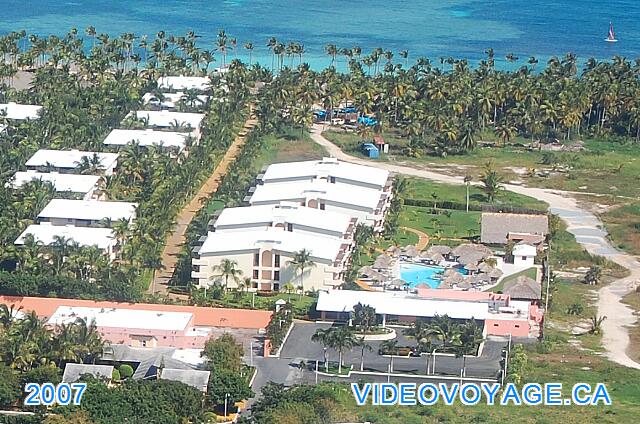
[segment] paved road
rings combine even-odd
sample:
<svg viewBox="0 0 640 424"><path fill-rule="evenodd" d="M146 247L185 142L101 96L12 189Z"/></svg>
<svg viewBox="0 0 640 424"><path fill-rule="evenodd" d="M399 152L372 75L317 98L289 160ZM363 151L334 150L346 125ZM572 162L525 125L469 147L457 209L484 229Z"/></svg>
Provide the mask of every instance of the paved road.
<svg viewBox="0 0 640 424"><path fill-rule="evenodd" d="M575 235L577 241L591 254L603 256L629 270L630 276L615 281L599 290L598 307L598 315L607 317L602 326L603 334L602 342L609 359L624 366L640 369L640 363L632 360L626 353L629 342L627 326L632 325L637 321L632 309L621 302L622 297L633 291L640 281L640 262L634 257L614 248L609 241L602 222L592 213L579 206L569 192L519 186L508 183L505 188L510 191L526 195L547 202L550 206L549 210L565 221L569 232ZM340 148L322 136L322 125L314 125L311 134L311 138L326 149L330 155L344 161L382 168L392 172L451 184L464 184L463 177L445 175L425 169L421 169L384 162L377 162L348 155L342 152Z"/></svg>

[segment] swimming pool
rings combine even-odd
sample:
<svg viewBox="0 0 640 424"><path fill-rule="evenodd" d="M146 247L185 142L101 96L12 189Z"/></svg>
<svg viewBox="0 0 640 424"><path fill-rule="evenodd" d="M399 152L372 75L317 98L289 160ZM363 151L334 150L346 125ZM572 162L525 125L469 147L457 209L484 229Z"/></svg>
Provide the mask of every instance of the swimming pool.
<svg viewBox="0 0 640 424"><path fill-rule="evenodd" d="M400 270L401 278L408 283L409 287L414 288L418 285L424 283L433 288L437 288L441 282L441 278L440 274L444 273L445 268L438 266L434 266L406 263L400 264Z"/></svg>

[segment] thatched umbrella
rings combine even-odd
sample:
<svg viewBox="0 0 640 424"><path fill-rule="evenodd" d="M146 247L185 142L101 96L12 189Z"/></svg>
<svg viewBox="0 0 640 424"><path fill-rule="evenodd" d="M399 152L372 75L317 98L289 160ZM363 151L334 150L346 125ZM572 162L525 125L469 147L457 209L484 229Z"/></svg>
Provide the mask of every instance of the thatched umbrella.
<svg viewBox="0 0 640 424"><path fill-rule="evenodd" d="M401 287L402 286L406 285L407 283L406 281L400 278L396 278L391 281L391 283L392 285Z"/></svg>
<svg viewBox="0 0 640 424"><path fill-rule="evenodd" d="M389 256L385 254L383 254L378 256L374 262L373 267L373 268L380 269L385 269L390 267L393 263L393 259Z"/></svg>
<svg viewBox="0 0 640 424"><path fill-rule="evenodd" d="M472 262L465 265L464 269L471 272L476 271L478 270L478 266L474 263Z"/></svg>
<svg viewBox="0 0 640 424"><path fill-rule="evenodd" d="M457 284L456 285L457 288L464 289L468 289L472 288L472 285L470 281L468 280L463 280L463 281Z"/></svg>
<svg viewBox="0 0 640 424"><path fill-rule="evenodd" d="M437 253L441 254L442 255L447 255L451 253L451 249L449 246L439 245L433 245L427 250L427 254L430 255Z"/></svg>
<svg viewBox="0 0 640 424"><path fill-rule="evenodd" d="M387 278L381 273L369 266L363 266L359 271L360 274L366 276L366 277L379 282L387 280Z"/></svg>
<svg viewBox="0 0 640 424"><path fill-rule="evenodd" d="M487 272L491 271L492 268L493 270L493 267L485 262L483 262L478 266L478 270L482 272Z"/></svg>
<svg viewBox="0 0 640 424"><path fill-rule="evenodd" d="M452 289L453 287L452 283L445 281L444 281L436 288L441 289Z"/></svg>
<svg viewBox="0 0 640 424"><path fill-rule="evenodd" d="M500 278L503 274L503 273L500 269L494 268L487 274L491 279L496 279Z"/></svg>
<svg viewBox="0 0 640 424"><path fill-rule="evenodd" d="M417 250L416 246L412 245L408 245L410 246L407 246L403 249L402 250L401 254L408 256L413 258L418 256L420 252Z"/></svg>
<svg viewBox="0 0 640 424"><path fill-rule="evenodd" d="M492 251L487 247L483 245L479 244L462 244L453 249L452 254L457 257L471 255L478 256L481 258L485 258L492 255Z"/></svg>
<svg viewBox="0 0 640 424"><path fill-rule="evenodd" d="M437 263L444 261L445 259L443 255L439 253L434 253L428 258Z"/></svg>
<svg viewBox="0 0 640 424"><path fill-rule="evenodd" d="M391 247L387 248L385 252L389 255L393 256L397 256L401 253L401 249L399 247L395 246L389 246Z"/></svg>

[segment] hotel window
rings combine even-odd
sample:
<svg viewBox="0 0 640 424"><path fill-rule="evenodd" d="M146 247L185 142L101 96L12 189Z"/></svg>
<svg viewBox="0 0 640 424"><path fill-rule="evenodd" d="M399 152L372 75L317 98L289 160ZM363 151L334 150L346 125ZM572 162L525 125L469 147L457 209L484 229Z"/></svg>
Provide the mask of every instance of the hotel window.
<svg viewBox="0 0 640 424"><path fill-rule="evenodd" d="M253 261L253 265L255 266L259 266L259 253L255 253L254 256Z"/></svg>
<svg viewBox="0 0 640 424"><path fill-rule="evenodd" d="M257 270L253 270L253 277L254 279L258 279L259 277L259 271Z"/></svg>
<svg viewBox="0 0 640 424"><path fill-rule="evenodd" d="M280 279L280 271L274 271L274 277L273 279L277 281L281 280Z"/></svg>
<svg viewBox="0 0 640 424"><path fill-rule="evenodd" d="M275 254L274 263L274 267L280 267L280 256L279 254Z"/></svg>
<svg viewBox="0 0 640 424"><path fill-rule="evenodd" d="M520 326L516 324L515 327L516 328L520 328Z"/></svg>
<svg viewBox="0 0 640 424"><path fill-rule="evenodd" d="M331 176L330 179L330 183L336 183L336 178L333 176Z"/></svg>
<svg viewBox="0 0 640 424"><path fill-rule="evenodd" d="M287 230L288 232L292 232L293 230L293 224L289 223L287 225Z"/></svg>
<svg viewBox="0 0 640 424"><path fill-rule="evenodd" d="M320 206L320 210L325 210L326 207L324 203L321 203Z"/></svg>

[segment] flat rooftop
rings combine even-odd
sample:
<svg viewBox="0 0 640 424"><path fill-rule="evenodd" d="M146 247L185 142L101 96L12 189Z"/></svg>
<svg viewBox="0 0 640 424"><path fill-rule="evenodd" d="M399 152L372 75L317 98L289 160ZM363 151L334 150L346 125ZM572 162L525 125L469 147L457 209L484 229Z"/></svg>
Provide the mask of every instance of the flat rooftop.
<svg viewBox="0 0 640 424"><path fill-rule="evenodd" d="M162 107L173 108L177 107L177 105L183 98L185 102L188 100L188 96L182 92L176 93L162 93L162 101L159 100L156 94L152 93L146 93L142 99L145 104L156 104L162 106ZM206 95L197 95L197 101L193 102L195 107L204 106L208 102L210 97Z"/></svg>
<svg viewBox="0 0 640 424"><path fill-rule="evenodd" d="M162 110L163 111L138 111L134 112L137 119L146 119L148 123L148 126L155 127L172 127L177 124L183 127L190 127L194 129L199 128L201 123L204 118L204 114L179 112L174 112Z"/></svg>
<svg viewBox="0 0 640 424"><path fill-rule="evenodd" d="M357 186L351 186L344 184L334 184L324 180L316 180L314 181L305 181L273 183L255 186L256 188L250 199L250 204L267 202L271 203L285 201L297 201L301 199L321 199L347 206L351 205L361 208L367 209L371 212L376 210L384 193L375 189L369 189Z"/></svg>
<svg viewBox="0 0 640 424"><path fill-rule="evenodd" d="M95 320L96 326L101 327L172 331L184 331L192 320L193 314L185 312L175 312L144 310L139 310L112 308L101 308L70 306L59 306L53 314L47 319L47 324L52 325L70 324L74 322L79 318L83 319L88 323Z"/></svg>
<svg viewBox="0 0 640 424"><path fill-rule="evenodd" d="M381 188L385 186L389 178L389 172L375 167L354 164L338 160L334 158L324 158L319 160L284 163L278 163L270 165L264 173L262 180L266 183L283 179L302 178L320 178L335 177L339 179L376 185Z"/></svg>
<svg viewBox="0 0 640 424"><path fill-rule="evenodd" d="M27 167L45 166L49 164L57 168L76 169L84 158L92 159L95 154L99 158L101 168L108 169L113 167L118 158L118 154L73 150L58 150L40 149L26 163Z"/></svg>
<svg viewBox="0 0 640 424"><path fill-rule="evenodd" d="M23 311L35 311L39 317L49 317L54 314L59 306L68 306L96 308L108 308L190 313L194 315L194 322L196 326L207 327L250 329L256 330L266 328L272 316L272 311L226 308L220 308L189 306L157 304L116 302L95 301L89 300L35 297L11 296L0 295L0 304L15 305L15 308L23 307Z"/></svg>
<svg viewBox="0 0 640 424"><path fill-rule="evenodd" d="M352 312L355 305L360 303L374 307L377 314L423 317L433 317L437 315L447 315L451 318L458 319L470 319L485 320L489 315L489 304L482 302L473 302L427 299L401 292L376 292L341 290L320 291L316 309L320 311L333 312Z"/></svg>
<svg viewBox="0 0 640 424"><path fill-rule="evenodd" d="M277 251L290 254L305 249L310 251L312 259L332 262L336 260L346 240L323 236L317 236L306 233L293 233L274 228L269 228L261 231L257 230L209 232L199 251L200 256L239 252L248 252L267 247Z"/></svg>
<svg viewBox="0 0 640 424"><path fill-rule="evenodd" d="M98 183L101 177L93 175L64 174L60 173L44 173L33 171L19 171L14 174L14 179L12 185L14 188L18 188L27 183L33 180L40 180L44 182L50 182L54 187L57 192L88 193L94 189Z"/></svg>
<svg viewBox="0 0 640 424"><path fill-rule="evenodd" d="M36 242L39 242L46 246L51 245L54 241L56 236L72 240L83 246L96 246L101 249L105 250L114 245L115 241L113 230L106 228L78 227L72 226L60 226L42 224L38 225L29 225L15 241L15 245L23 245L26 237L32 234Z"/></svg>
<svg viewBox="0 0 640 424"><path fill-rule="evenodd" d="M60 218L86 220L96 220L109 219L114 222L123 218L131 221L135 215L137 204L135 203L108 201L88 200L52 199L39 214L37 218Z"/></svg>
<svg viewBox="0 0 640 424"><path fill-rule="evenodd" d="M351 224L351 218L347 215L329 211L305 207L293 202L283 202L277 205L261 205L244 207L226 208L223 210L215 222L215 228L230 226L254 226L262 224L266 226L272 223L289 223L300 226L338 232L345 234Z"/></svg>
<svg viewBox="0 0 640 424"><path fill-rule="evenodd" d="M0 104L0 113L5 114L5 117L9 119L20 120L32 119L31 120L39 119L40 115L40 111L44 108L42 106L21 104L11 102L9 103Z"/></svg>
<svg viewBox="0 0 640 424"><path fill-rule="evenodd" d="M122 146L136 142L141 146L145 147L152 146L160 146L169 148L174 147L181 150L185 147L187 139L191 134L186 133L163 131L155 131L151 129L138 130L126 129L115 129L104 139L103 144L108 145L113 145Z"/></svg>
<svg viewBox="0 0 640 424"><path fill-rule="evenodd" d="M162 90L164 89L169 90L194 90L205 91L211 88L211 81L209 77L181 76L166 76L164 77L160 77L157 81L158 88Z"/></svg>

